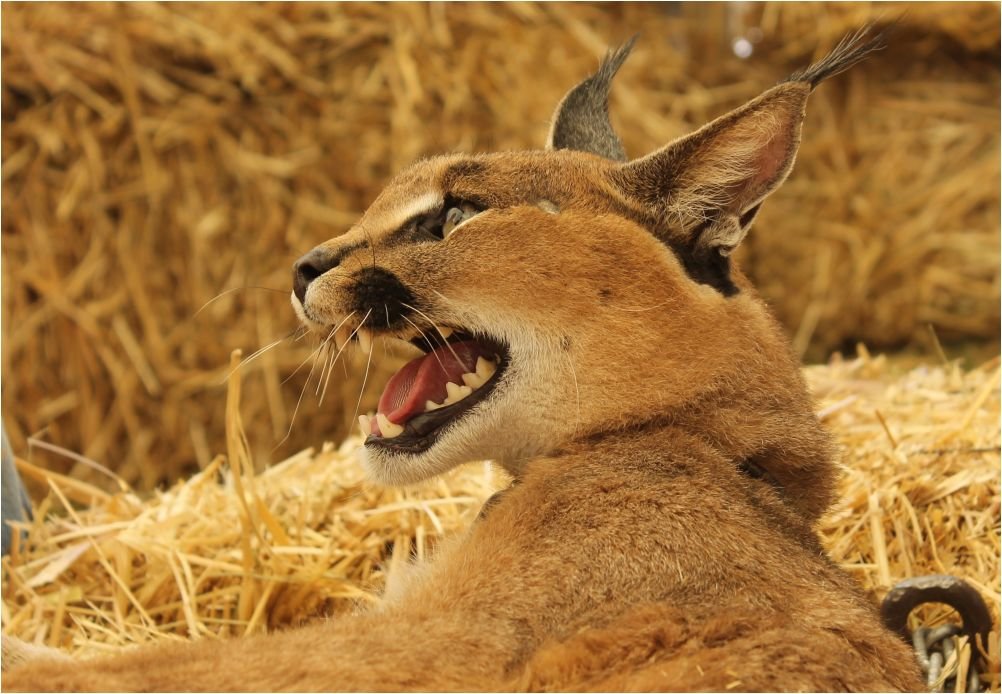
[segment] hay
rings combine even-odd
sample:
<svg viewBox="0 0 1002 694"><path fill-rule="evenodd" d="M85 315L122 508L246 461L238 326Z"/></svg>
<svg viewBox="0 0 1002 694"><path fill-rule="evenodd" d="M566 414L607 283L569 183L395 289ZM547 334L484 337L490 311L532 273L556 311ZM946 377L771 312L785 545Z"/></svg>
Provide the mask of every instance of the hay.
<svg viewBox="0 0 1002 694"><path fill-rule="evenodd" d="M592 69L605 47L642 29L644 37L613 90L613 116L632 154L644 153L752 96L833 44L840 34L868 19L900 12L867 4L662 5L298 4L48 4L5 5L3 15L3 415L15 450L37 463L111 490L104 476L28 443L30 438L78 452L143 490L207 466L224 427L221 404L227 356L234 347L250 353L292 331L296 323L288 306L289 268L296 256L348 227L395 170L428 153L537 147L543 138L552 107L567 87ZM795 338L798 349L819 355L851 338L882 346L924 339L927 322L945 340L961 337L997 338L999 325L998 5L953 4L910 7L892 48L818 92L812 101L800 163L784 190L766 205L742 259ZM326 438L339 439L350 426L360 382L337 377L323 407L307 396L293 424L292 416L308 367L283 384L312 349L305 341L283 343L257 359L244 403L255 461L278 460ZM747 36L756 50L749 61L735 57L730 42ZM375 377L362 401L370 404L384 379Z"/></svg>
<svg viewBox="0 0 1002 694"><path fill-rule="evenodd" d="M812 95L796 172L775 199L766 204L746 251L753 278L793 334L796 349L814 354L850 340L886 347L924 341L922 331L930 324L944 340L973 335L997 338L999 327L999 132L980 117L999 119L998 70L982 71L979 52L956 50L961 31L968 31L969 49L998 46L998 34L968 16L951 15L958 5L930 5L892 32L891 48ZM764 12L763 24L775 23L775 37L809 36L817 13L794 2L786 12ZM820 33L831 38L864 21L872 11L847 4ZM779 50L790 56L811 46L795 40ZM800 229L792 229L789 220L803 220ZM985 5L966 10L983 14Z"/></svg>
<svg viewBox="0 0 1002 694"><path fill-rule="evenodd" d="M470 525L484 499L508 481L483 463L468 465L429 483L405 489L378 488L361 480L357 436L315 454L308 450L255 475L240 425L238 377L230 383L228 451L197 475L145 500L128 490L111 496L18 461L22 472L47 475L50 490L27 537L3 563L3 621L5 633L87 656L132 644L179 638L211 638L272 629L349 609L355 601L373 601L386 576L411 554L427 557L440 537ZM844 469L839 501L822 522L821 535L832 556L879 597L894 582L912 575L948 573L964 577L984 595L998 624L999 608L1000 436L999 359L966 373L955 364L910 367L862 352L860 358L805 369L823 419L832 427L842 445ZM996 632L990 645L988 687L998 692L999 644ZM934 624L945 616L933 612L926 615Z"/></svg>

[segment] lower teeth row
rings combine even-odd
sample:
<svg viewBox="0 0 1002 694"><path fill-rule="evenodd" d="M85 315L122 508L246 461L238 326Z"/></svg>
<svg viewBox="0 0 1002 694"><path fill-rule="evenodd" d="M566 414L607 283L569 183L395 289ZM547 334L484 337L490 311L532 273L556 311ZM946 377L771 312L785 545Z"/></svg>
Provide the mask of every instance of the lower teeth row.
<svg viewBox="0 0 1002 694"><path fill-rule="evenodd" d="M475 372L462 374L463 385L450 382L446 383L447 396L442 403L436 403L430 400L425 403L424 412L429 412L455 403L467 397L486 383L497 370L496 362L478 356ZM385 414L379 412L375 417L382 438L395 438L405 431L402 425L391 422ZM366 437L373 435L372 418L366 415L360 415L358 420L362 435Z"/></svg>

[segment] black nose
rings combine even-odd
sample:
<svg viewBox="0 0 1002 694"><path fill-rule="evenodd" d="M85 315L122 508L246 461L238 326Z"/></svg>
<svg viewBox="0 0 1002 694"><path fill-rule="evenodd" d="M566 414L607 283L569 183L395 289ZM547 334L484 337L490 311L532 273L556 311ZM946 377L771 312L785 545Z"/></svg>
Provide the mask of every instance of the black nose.
<svg viewBox="0 0 1002 694"><path fill-rule="evenodd" d="M293 268L293 289L300 302L304 302L307 289L311 282L338 265L338 259L333 251L322 246L320 246L310 251L295 262Z"/></svg>

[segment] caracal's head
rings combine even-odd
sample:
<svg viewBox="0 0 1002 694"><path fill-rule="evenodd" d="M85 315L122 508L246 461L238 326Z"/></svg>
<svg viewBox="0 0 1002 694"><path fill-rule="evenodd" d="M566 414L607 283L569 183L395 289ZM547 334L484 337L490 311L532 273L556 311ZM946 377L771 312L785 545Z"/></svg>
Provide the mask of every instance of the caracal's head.
<svg viewBox="0 0 1002 694"><path fill-rule="evenodd" d="M369 473L382 482L409 483L476 459L495 459L517 473L527 461L585 436L646 427L653 422L690 422L698 412L712 440L742 440L735 454L753 455L768 436L744 431L741 416L721 421L717 411L761 416L763 409L791 410L790 427L808 406L794 360L769 314L729 258L744 237L763 199L780 185L793 166L808 95L821 80L853 64L875 46L857 36L842 43L832 55L695 132L637 160L628 161L607 117L608 84L632 47L632 41L608 56L597 73L570 91L557 109L545 150L439 157L419 162L396 176L351 230L316 247L296 263L292 301L299 318L322 337L371 349L372 337L401 339L423 352L388 380L374 417L363 417Z"/></svg>

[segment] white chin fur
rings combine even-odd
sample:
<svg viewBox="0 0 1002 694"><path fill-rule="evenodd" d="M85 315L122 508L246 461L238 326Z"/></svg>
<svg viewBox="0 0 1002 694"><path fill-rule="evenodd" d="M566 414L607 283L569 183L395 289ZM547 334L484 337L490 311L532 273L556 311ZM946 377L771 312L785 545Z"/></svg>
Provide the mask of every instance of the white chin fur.
<svg viewBox="0 0 1002 694"><path fill-rule="evenodd" d="M379 484L396 486L418 483L444 473L461 464L474 460L497 458L497 456L464 454L455 450L450 434L443 434L435 444L424 452L415 454L402 451L395 451L372 445L364 447L361 461L368 477Z"/></svg>
<svg viewBox="0 0 1002 694"><path fill-rule="evenodd" d="M439 474L438 468L433 461L423 460L429 457L428 452L416 455L400 452L395 452L374 446L365 446L362 450L360 458L368 478L380 484L396 486L417 483ZM441 472L449 469L453 465L444 465Z"/></svg>

